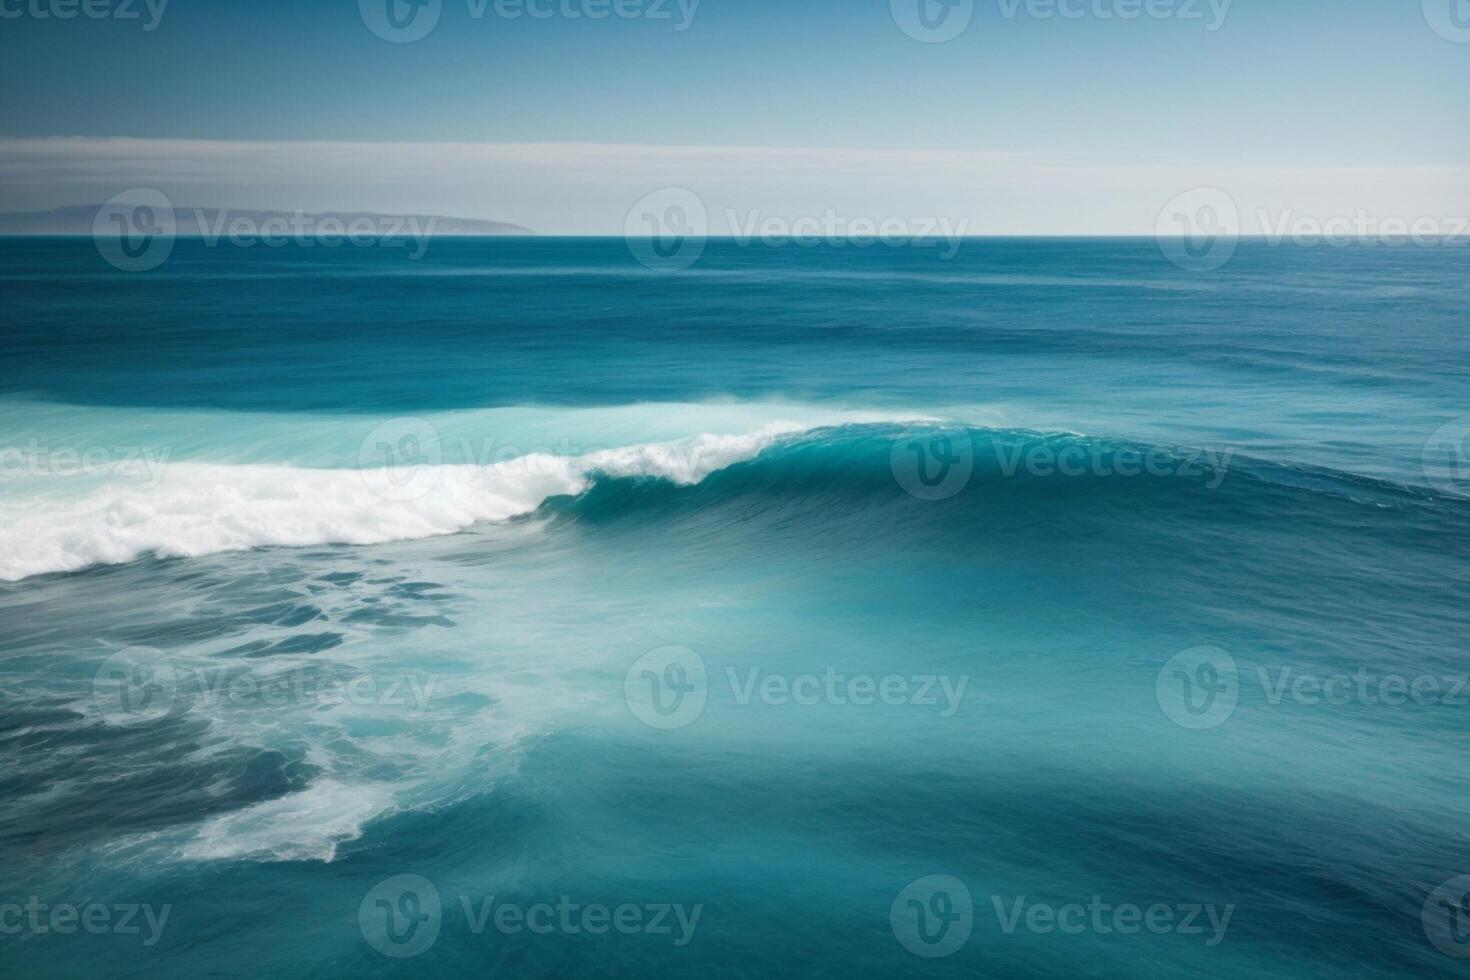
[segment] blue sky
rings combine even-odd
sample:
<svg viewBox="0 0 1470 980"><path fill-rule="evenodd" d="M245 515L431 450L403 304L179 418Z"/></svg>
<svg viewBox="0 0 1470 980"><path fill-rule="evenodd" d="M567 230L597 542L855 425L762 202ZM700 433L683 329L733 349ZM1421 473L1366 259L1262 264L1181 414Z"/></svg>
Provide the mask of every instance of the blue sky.
<svg viewBox="0 0 1470 980"><path fill-rule="evenodd" d="M355 0L168 0L152 31L147 0L132 0L139 19L34 16L68 0L0 0L0 82L8 96L0 108L1 166L15 161L14 141L40 137L133 137L153 140L418 144L559 144L848 151L856 162L883 152L972 154L1010 158L1020 180L1039 164L1065 169L1082 182L1091 168L1136 174L1134 194L1162 167L1184 179L1283 170L1306 174L1329 168L1395 169L1409 183L1416 167L1447 168L1447 187L1470 161L1470 47L1434 32L1423 6L1457 4L1470 25L1470 0L1235 0L1074 0L1059 0L1080 17L1033 17L1048 0L976 0L968 28L946 43L921 43L900 30L888 0L700 0L681 32L690 0L617 0L646 11L657 1L669 18L572 18L560 13L598 0L536 0L554 13L545 19L497 17L495 0L476 18L477 0L443 0L437 26L421 41L391 44L370 31ZM343 168L343 206L369 206L374 175ZM21 181L40 207L76 191L25 172ZM222 193L250 176L258 193L272 193L261 176L222 171L219 187L199 183L196 193ZM1130 4L1153 3L1168 16L1106 17ZM311 207L329 203L284 181L277 189ZM536 225L552 215L496 214ZM396 187L383 204L413 205ZM1026 193L1039 209L1048 192L1033 186ZM488 202L504 212L510 192ZM1052 190L1065 199L1080 187Z"/></svg>

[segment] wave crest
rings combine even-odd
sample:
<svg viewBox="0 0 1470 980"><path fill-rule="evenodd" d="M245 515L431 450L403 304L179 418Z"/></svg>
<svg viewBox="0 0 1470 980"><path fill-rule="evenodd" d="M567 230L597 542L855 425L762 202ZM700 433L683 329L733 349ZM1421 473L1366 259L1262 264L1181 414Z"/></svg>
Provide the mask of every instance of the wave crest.
<svg viewBox="0 0 1470 980"><path fill-rule="evenodd" d="M93 565L126 563L148 553L166 557L190 557L269 546L368 545L454 534L478 523L504 521L534 512L548 499L585 493L598 473L615 478L650 477L688 486L735 462L750 459L782 437L805 430L800 424L775 422L750 433L734 435L705 434L684 442L636 445L575 456L535 454L488 465L449 465L391 470L313 469L281 465L171 463L154 482L116 480L75 499L32 496L0 531L0 580L15 581L44 573L76 571Z"/></svg>

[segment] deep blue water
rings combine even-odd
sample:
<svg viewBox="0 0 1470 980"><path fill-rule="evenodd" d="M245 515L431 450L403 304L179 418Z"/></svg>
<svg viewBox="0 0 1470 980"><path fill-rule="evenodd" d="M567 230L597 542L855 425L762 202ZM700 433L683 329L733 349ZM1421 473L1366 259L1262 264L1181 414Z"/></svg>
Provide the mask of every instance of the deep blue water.
<svg viewBox="0 0 1470 980"><path fill-rule="evenodd" d="M0 239L0 975L25 976L644 976L1375 977L1463 975L1470 928L1469 871L1470 662L1470 250L1278 247L1248 241L1222 270L1185 272L1144 240L969 240L951 262L926 249L751 248L715 241L691 270L655 273L614 240L437 240L417 262L395 249L241 249L181 240L159 269L122 273L85 241ZM26 903L94 910L97 932L33 922ZM138 932L114 927L130 906Z"/></svg>

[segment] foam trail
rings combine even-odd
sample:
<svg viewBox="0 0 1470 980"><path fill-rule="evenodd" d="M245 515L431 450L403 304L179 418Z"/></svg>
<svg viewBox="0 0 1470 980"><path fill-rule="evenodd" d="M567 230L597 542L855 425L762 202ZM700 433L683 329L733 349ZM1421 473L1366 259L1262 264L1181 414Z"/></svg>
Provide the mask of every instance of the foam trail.
<svg viewBox="0 0 1470 980"><path fill-rule="evenodd" d="M361 836L362 826L387 810L393 801L390 789L380 786L349 786L327 779L305 790L207 820L179 852L184 860L204 861L227 859L248 859L268 861L334 861L338 845Z"/></svg>

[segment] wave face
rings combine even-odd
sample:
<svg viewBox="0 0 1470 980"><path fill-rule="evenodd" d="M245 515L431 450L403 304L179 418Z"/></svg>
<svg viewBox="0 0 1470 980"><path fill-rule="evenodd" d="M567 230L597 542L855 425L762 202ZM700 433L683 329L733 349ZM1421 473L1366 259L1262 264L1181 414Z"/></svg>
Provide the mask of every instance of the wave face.
<svg viewBox="0 0 1470 980"><path fill-rule="evenodd" d="M768 453L760 468L769 486L738 485L745 492L759 492L780 507L783 492L809 499L801 479L840 472L834 484L820 489L837 506L873 486L905 485L921 499L929 495L917 471L929 465L926 439L958 439L963 446L964 486L1017 476L1116 477L1166 476L1218 488L1235 465L1262 479L1360 495L1397 484L1314 467L1282 465L1240 456L1234 448L1191 450L1023 430L977 430L912 413L903 427L880 423L882 412L827 413L828 421L866 420L866 425L821 425L810 411L807 421L771 420L748 432L708 433L669 442L635 444L571 455L534 452L487 464L424 464L402 459L385 468L329 468L257 463L169 462L167 450L114 465L103 478L80 471L11 483L18 492L0 505L0 581L136 560L140 556L189 557L266 547L379 544L456 534L476 525L527 517L558 498L579 498L598 488L587 507L617 509L620 494L646 495L642 480L662 481L670 489L697 485L713 477L716 488L751 479L750 470L723 472ZM388 420L371 430L393 434L426 428L435 442L432 452L415 442L419 454L441 457L439 428L422 418ZM698 419L696 406L668 406Z"/></svg>
<svg viewBox="0 0 1470 980"><path fill-rule="evenodd" d="M1452 976L1420 923L1430 890L1470 866L1461 818L1470 783L1455 753L1465 739L1470 513L1456 428L1467 395L1464 270L1441 254L1263 251L1247 243L1225 272L1191 277L1131 242L984 244L944 265L894 251L733 252L716 242L693 277L652 276L606 242L439 243L412 269L379 254L207 253L180 241L177 262L129 279L66 243L0 244L10 262L0 309L0 491L0 900L169 904L169 923L154 946L88 934L0 938L0 971L34 976L135 975L380 975L392 965L358 921L380 883L408 873L432 881L440 899L437 939L405 968L459 975L789 974L906 975L916 967L890 919L898 896L929 875L958 878L972 899L971 939L936 970L1005 977L1191 975L1243 978ZM1000 918L1025 902L1231 907L1225 936L1009 933ZM655 935L532 934L474 927L488 896L498 904L701 905L690 944Z"/></svg>

